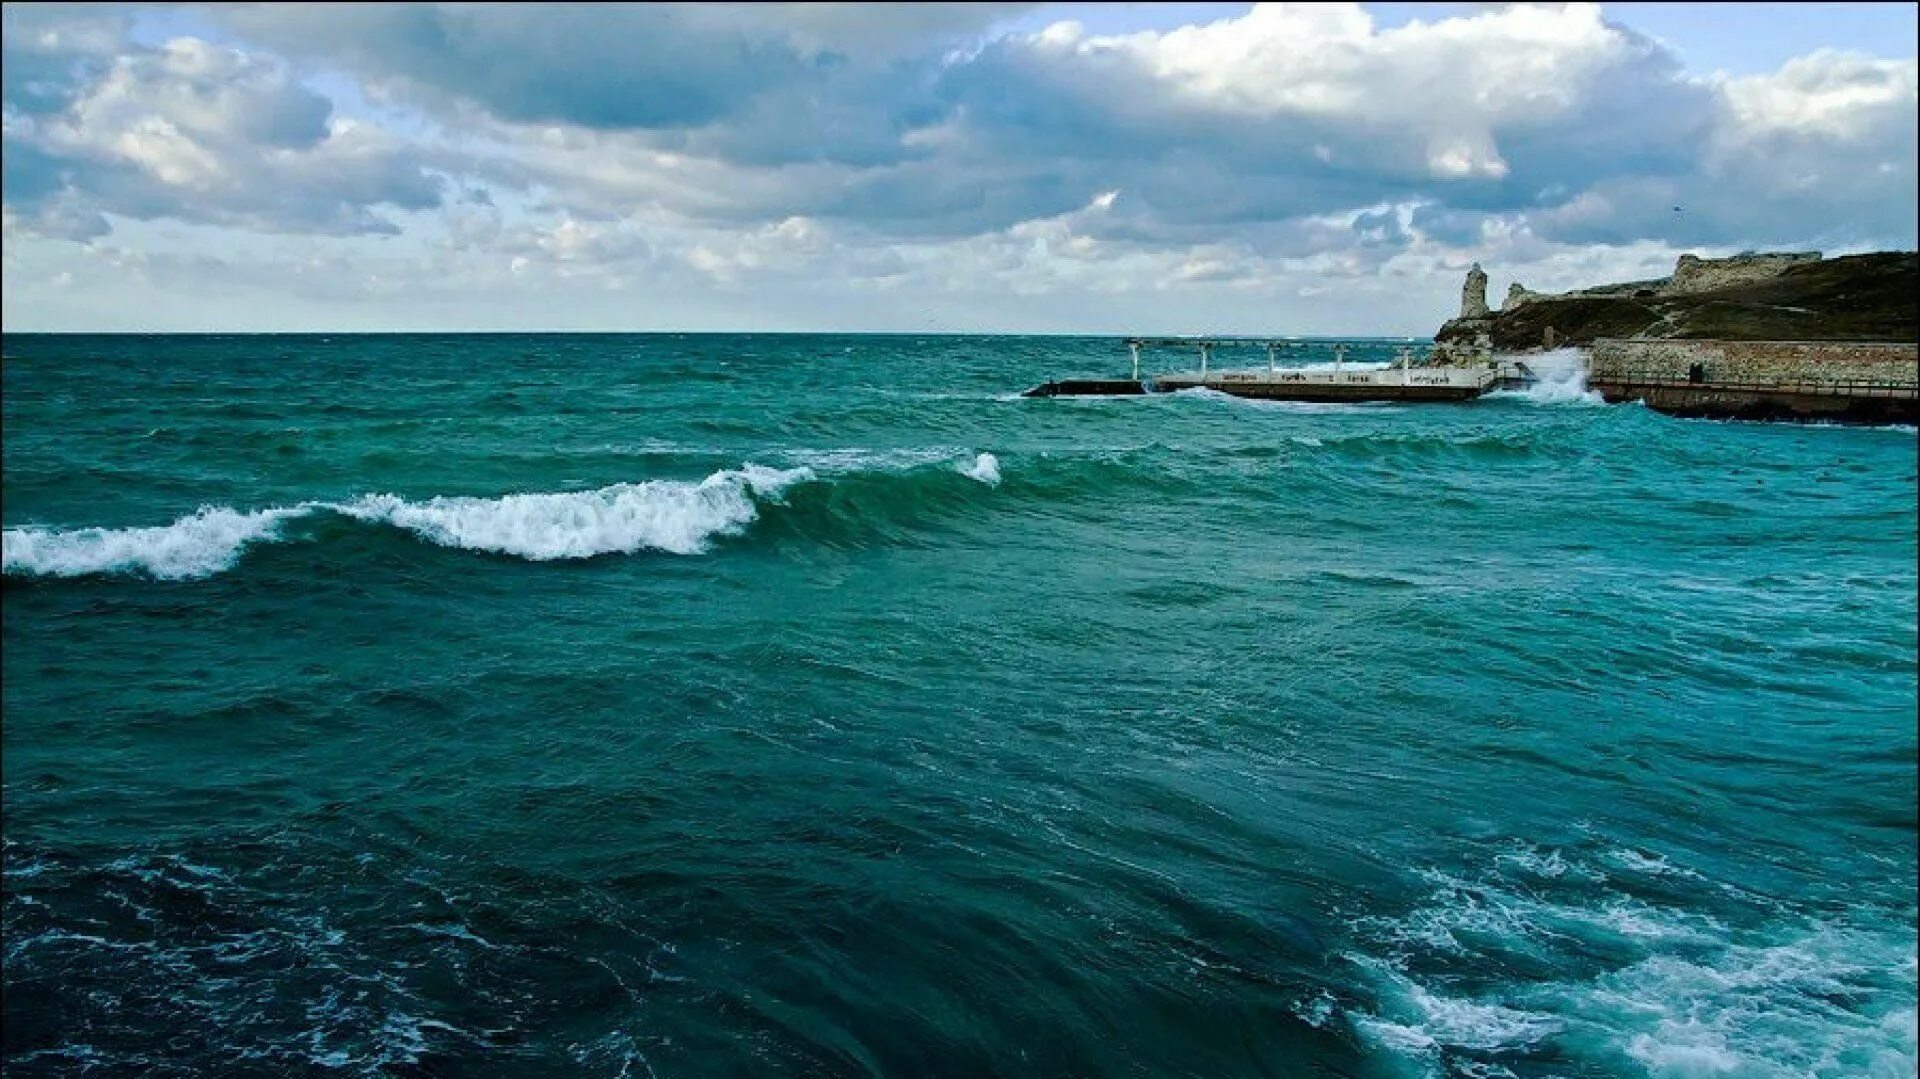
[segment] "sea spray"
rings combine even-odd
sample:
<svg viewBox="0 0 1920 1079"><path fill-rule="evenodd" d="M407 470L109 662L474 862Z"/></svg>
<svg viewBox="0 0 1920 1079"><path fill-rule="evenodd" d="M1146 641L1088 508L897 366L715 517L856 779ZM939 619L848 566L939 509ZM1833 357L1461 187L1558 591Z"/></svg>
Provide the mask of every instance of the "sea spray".
<svg viewBox="0 0 1920 1079"><path fill-rule="evenodd" d="M990 453L981 453L971 465L960 469L962 474L989 486L998 486L1002 478L997 457Z"/></svg>
<svg viewBox="0 0 1920 1079"><path fill-rule="evenodd" d="M1498 391L1491 396L1519 397L1537 404L1561 405L1566 404L1596 405L1605 404L1601 394L1588 388L1586 359L1582 350L1575 348L1564 348L1544 352L1503 358L1522 364L1534 374L1536 381L1529 387L1516 391Z"/></svg>

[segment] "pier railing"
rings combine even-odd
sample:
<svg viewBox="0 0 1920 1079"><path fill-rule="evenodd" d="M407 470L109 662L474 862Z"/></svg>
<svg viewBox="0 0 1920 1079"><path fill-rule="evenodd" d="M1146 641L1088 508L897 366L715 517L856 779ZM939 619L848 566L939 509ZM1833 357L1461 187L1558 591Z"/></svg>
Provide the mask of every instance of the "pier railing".
<svg viewBox="0 0 1920 1079"><path fill-rule="evenodd" d="M1720 390L1812 396L1913 399L1920 390L1920 347L1913 343L1848 341L1734 341L1703 339L1631 339L1604 338L1594 342L1589 355L1589 383L1700 390Z"/></svg>
<svg viewBox="0 0 1920 1079"><path fill-rule="evenodd" d="M1773 380L1704 378L1699 380L1675 377L1666 370L1595 370L1589 377L1589 384L1626 388L1677 388L1707 391L1759 392L1871 398L1920 398L1920 386L1874 379L1812 379L1794 378Z"/></svg>
<svg viewBox="0 0 1920 1079"><path fill-rule="evenodd" d="M1353 346L1345 342L1305 341L1297 339L1242 338L1230 337L1132 337L1125 340L1131 356L1133 379L1140 379L1141 351L1148 348L1172 348L1197 350L1200 361L1199 373L1204 376L1209 372L1214 350L1220 348L1258 348L1266 351L1267 371L1273 373L1280 371L1279 358L1287 352L1317 347L1330 347L1336 372L1343 365ZM1404 370L1412 365L1414 348L1410 345L1398 346L1395 362Z"/></svg>

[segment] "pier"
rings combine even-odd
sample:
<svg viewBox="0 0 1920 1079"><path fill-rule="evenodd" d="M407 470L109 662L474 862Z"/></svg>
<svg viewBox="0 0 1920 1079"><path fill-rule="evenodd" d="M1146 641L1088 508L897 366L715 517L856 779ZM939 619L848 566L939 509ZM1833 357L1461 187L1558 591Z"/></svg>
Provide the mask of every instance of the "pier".
<svg viewBox="0 0 1920 1079"><path fill-rule="evenodd" d="M1461 401L1475 398L1493 388L1499 376L1486 364L1430 366L1415 365L1412 346L1400 346L1396 362L1391 367L1346 367L1350 346L1339 342L1332 346L1333 363L1310 368L1282 365L1282 357L1307 346L1299 341L1250 338L1130 338L1125 341L1131 360L1131 379L1085 379L1052 381L1025 392L1028 397L1141 395L1203 388L1244 398L1317 402L1399 401ZM1167 348L1194 351L1199 361L1197 369L1142 375L1142 351ZM1257 349L1265 352L1265 368L1215 370L1214 353L1221 349Z"/></svg>
<svg viewBox="0 0 1920 1079"><path fill-rule="evenodd" d="M1841 342L1603 339L1594 343L1589 360L1588 384L1610 402L1639 401L1658 411L1690 417L1803 420L1879 424L1920 422L1920 351L1912 344L1876 342Z"/></svg>

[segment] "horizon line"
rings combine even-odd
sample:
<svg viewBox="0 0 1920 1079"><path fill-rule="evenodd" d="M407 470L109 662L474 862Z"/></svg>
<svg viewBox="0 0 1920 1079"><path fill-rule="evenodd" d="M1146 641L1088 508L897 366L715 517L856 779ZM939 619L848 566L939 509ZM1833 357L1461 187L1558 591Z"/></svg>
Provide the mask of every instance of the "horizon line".
<svg viewBox="0 0 1920 1079"><path fill-rule="evenodd" d="M92 330L0 330L0 337L11 336L405 336L457 335L630 336L806 336L977 337L1152 338L1207 340L1369 340L1432 341L1432 335L1361 333L1332 334L1120 332L943 330L919 331L889 330L711 330L449 329L243 330L198 329L194 330L134 330L114 329Z"/></svg>

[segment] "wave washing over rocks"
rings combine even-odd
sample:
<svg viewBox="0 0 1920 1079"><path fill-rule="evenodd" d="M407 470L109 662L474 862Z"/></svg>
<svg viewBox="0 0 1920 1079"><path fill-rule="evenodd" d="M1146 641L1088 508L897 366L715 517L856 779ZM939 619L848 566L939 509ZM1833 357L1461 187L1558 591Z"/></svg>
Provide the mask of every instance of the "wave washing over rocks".
<svg viewBox="0 0 1920 1079"><path fill-rule="evenodd" d="M951 455L873 455L850 450L830 460L841 471L824 476L810 466L780 469L751 464L714 473L699 481L658 480L615 484L588 491L517 493L497 497L441 496L416 501L389 494L372 494L341 502L309 502L248 512L210 505L166 525L115 529L92 527L65 530L30 527L7 529L0 538L0 561L9 575L59 578L130 572L166 581L205 578L232 568L250 545L281 541L286 523L321 513L333 513L366 523L394 526L440 546L509 555L533 561L567 560L654 550L677 555L705 554L715 539L737 535L758 518L763 504L779 504L794 485L865 471L904 472L951 459ZM952 463L952 470L992 488L1002 482L998 459L988 452Z"/></svg>

